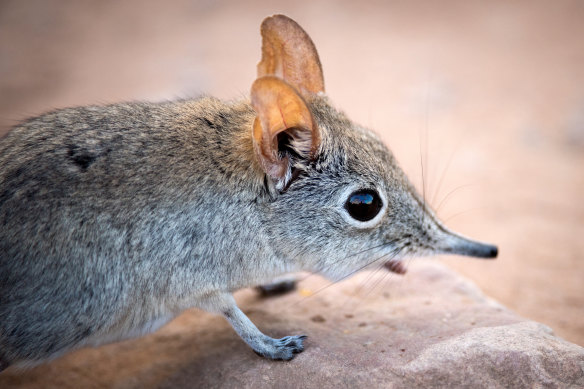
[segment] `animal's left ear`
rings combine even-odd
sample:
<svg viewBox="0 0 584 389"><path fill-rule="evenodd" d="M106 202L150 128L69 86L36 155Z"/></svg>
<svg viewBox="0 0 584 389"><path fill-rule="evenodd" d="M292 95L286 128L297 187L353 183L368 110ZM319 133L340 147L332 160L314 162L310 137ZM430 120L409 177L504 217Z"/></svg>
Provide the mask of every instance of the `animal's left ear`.
<svg viewBox="0 0 584 389"><path fill-rule="evenodd" d="M262 46L262 57L257 66L258 78L269 75L279 77L298 90L304 98L310 99L313 95L324 91L324 82L322 69L318 54L312 41L306 32L293 20L283 15L275 15L265 19L261 24Z"/></svg>
<svg viewBox="0 0 584 389"><path fill-rule="evenodd" d="M294 88L281 79L273 76L266 76L257 79L253 84L251 90L251 103L257 114L253 127L253 140L255 155L266 174L272 179L279 190L285 189L291 178L295 167L305 164L316 154L319 143L319 134L311 113L304 100Z"/></svg>

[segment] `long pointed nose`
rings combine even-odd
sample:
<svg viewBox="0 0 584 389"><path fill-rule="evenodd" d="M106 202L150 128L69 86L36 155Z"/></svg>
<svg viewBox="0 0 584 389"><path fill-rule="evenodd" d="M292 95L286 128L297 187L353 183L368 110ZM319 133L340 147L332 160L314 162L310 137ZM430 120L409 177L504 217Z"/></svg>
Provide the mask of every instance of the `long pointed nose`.
<svg viewBox="0 0 584 389"><path fill-rule="evenodd" d="M445 230L445 237L442 238L438 249L441 253L448 254L454 254L474 257L491 259L492 258L496 258L498 254L498 250L497 246L469 239L460 235L447 230Z"/></svg>

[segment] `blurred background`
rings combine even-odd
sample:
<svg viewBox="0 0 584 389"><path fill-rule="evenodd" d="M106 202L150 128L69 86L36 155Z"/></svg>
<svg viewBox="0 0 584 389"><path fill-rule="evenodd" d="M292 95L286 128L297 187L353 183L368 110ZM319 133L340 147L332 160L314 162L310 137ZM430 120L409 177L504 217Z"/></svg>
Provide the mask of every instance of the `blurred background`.
<svg viewBox="0 0 584 389"><path fill-rule="evenodd" d="M476 282L484 292L522 315L547 324L564 338L584 346L584 1L570 1L315 1L104 1L0 0L0 135L25 118L59 107L131 100L164 100L209 94L229 100L245 97L253 80L260 51L259 25L265 16L284 12L304 27L315 42L323 64L327 91L333 102L356 121L377 131L396 155L403 168L448 226L466 235L499 244L500 256L495 262L463 258L440 258L449 266Z"/></svg>

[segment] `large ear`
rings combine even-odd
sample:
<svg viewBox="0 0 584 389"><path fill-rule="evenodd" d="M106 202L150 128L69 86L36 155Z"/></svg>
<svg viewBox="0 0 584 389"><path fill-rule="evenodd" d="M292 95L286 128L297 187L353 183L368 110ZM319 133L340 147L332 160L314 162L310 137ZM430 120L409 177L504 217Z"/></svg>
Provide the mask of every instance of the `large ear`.
<svg viewBox="0 0 584 389"><path fill-rule="evenodd" d="M265 19L261 25L262 45L262 57L257 66L258 78L268 75L276 76L284 80L298 90L302 96L308 99L314 94L324 91L324 82L321 64L315 46L306 32L293 20L283 15L275 15Z"/></svg>
<svg viewBox="0 0 584 389"><path fill-rule="evenodd" d="M319 134L311 113L303 99L294 88L281 79L273 76L266 76L257 79L253 84L251 90L251 103L257 114L253 127L253 141L255 153L265 173L274 180L276 187L281 190L286 187L292 176L292 171L295 164L302 164L314 157L319 143Z"/></svg>

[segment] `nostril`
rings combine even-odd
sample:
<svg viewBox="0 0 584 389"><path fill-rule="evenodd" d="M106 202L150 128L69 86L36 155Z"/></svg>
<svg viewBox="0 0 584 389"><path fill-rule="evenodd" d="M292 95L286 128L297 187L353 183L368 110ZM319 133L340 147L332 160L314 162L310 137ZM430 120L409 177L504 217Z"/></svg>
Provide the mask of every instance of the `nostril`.
<svg viewBox="0 0 584 389"><path fill-rule="evenodd" d="M472 249L470 255L473 256L483 258L496 258L498 254L498 247L493 245L486 245L480 244L482 245L476 245L473 251Z"/></svg>
<svg viewBox="0 0 584 389"><path fill-rule="evenodd" d="M489 253L491 258L496 258L498 255L498 247L494 246L493 246L490 251L490 253Z"/></svg>

